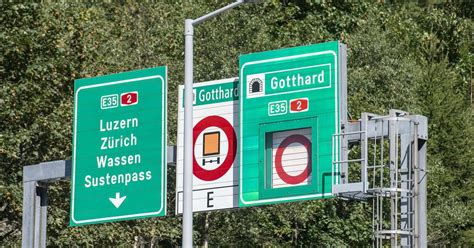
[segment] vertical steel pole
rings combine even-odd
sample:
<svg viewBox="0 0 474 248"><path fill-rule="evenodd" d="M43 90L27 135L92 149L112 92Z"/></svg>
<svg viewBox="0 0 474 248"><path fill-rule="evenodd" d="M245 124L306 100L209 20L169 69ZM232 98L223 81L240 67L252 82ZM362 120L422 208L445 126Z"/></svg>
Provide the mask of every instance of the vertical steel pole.
<svg viewBox="0 0 474 248"><path fill-rule="evenodd" d="M417 122L415 120L414 137L414 142L413 157L414 179L413 192L414 190L414 231L415 243L415 247L418 248L420 247L419 234L419 179L419 165L418 156L419 148L418 143L419 139L418 138L419 126Z"/></svg>
<svg viewBox="0 0 474 248"><path fill-rule="evenodd" d="M413 211L410 206L412 202L412 198L413 190L411 186L412 182L409 180L412 178L409 173L411 172L410 167L412 166L411 162L411 139L413 134L411 132L411 122L403 122L402 133L400 136L400 178L401 182L400 184L400 188L412 192L401 192L400 207L400 229L409 231L413 232L412 228L411 213ZM403 247L412 247L413 245L412 235L402 234L400 236L400 245Z"/></svg>
<svg viewBox="0 0 474 248"><path fill-rule="evenodd" d="M22 247L34 247L35 227L35 204L36 194L35 196L36 188L36 181L29 181L27 182L23 182L23 210L22 219L23 217L22 224Z"/></svg>
<svg viewBox="0 0 474 248"><path fill-rule="evenodd" d="M369 185L367 173L368 157L368 141L367 137L368 135L367 130L368 132L369 118L368 113L362 113L361 120L361 132L362 130L361 137L361 157L364 161L361 161L361 179L363 186L363 193L365 194L367 191Z"/></svg>
<svg viewBox="0 0 474 248"><path fill-rule="evenodd" d="M427 141L419 140L418 145L419 146L414 149L418 149L418 167L419 171L418 176L418 184L419 182L418 191L418 206L417 204L418 210L418 222L419 226L418 227L419 237L418 239L419 243L418 247L423 248L427 247L427 186L427 170L426 163L427 145Z"/></svg>
<svg viewBox="0 0 474 248"><path fill-rule="evenodd" d="M398 164L397 138L397 130L398 126L395 120L389 120L389 149L390 149L389 153L390 181L390 188L397 189L397 174L396 176ZM397 199L396 197L398 193L395 191L390 193L390 201L391 205L390 209L391 209L390 216L391 222L390 220L391 225L390 230L397 230L397 215L398 211L397 206ZM391 247L397 247L397 234L392 232L391 237ZM392 113L391 116L395 116Z"/></svg>
<svg viewBox="0 0 474 248"><path fill-rule="evenodd" d="M341 104L339 108L341 119L341 126L343 126L342 132L344 133L347 132L348 125L347 94L347 46L339 42L339 49L340 53L339 66L340 84L340 88ZM348 138L346 135L342 135L340 138L341 145L340 143L341 150L340 153L340 158L336 158L343 161L348 160L349 149L348 144ZM341 182L336 183L349 183L348 178L348 171L349 163L340 163L340 168Z"/></svg>
<svg viewBox="0 0 474 248"><path fill-rule="evenodd" d="M193 159L193 100L193 25L193 19L185 19L185 26L185 87L184 100L185 104L184 109L184 169L183 180L184 184L183 191L183 203L182 244L184 248L192 247L193 243L193 220L192 203L193 167L192 163Z"/></svg>
<svg viewBox="0 0 474 248"><path fill-rule="evenodd" d="M193 26L201 23L208 19L218 15L224 12L240 5L244 3L244 0L237 0L237 1L198 18L194 20L190 19L185 19L185 87L184 100L185 104L184 109L184 152L183 195L183 219L182 230L183 234L182 239L182 246L185 248L192 247L193 243L193 210L192 203L193 157L194 153L193 142L193 83L193 32L194 34Z"/></svg>
<svg viewBox="0 0 474 248"><path fill-rule="evenodd" d="M39 185L37 181L29 181L23 183L23 202L22 243L22 247L46 247L47 210L47 185Z"/></svg>
<svg viewBox="0 0 474 248"><path fill-rule="evenodd" d="M34 205L35 211L34 217L35 221L34 226L34 247L46 247L46 239L47 217L47 208L48 204L47 203L48 199L47 192L47 185L42 185L38 184L36 188L35 201Z"/></svg>

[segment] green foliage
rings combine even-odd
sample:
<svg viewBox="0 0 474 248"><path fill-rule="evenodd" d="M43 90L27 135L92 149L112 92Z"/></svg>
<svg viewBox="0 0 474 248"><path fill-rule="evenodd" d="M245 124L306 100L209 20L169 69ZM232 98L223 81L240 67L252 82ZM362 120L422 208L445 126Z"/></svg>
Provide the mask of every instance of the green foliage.
<svg viewBox="0 0 474 248"><path fill-rule="evenodd" d="M349 110L353 119L361 112L383 113L390 107L428 116L430 138L428 142L429 244L443 246L474 246L473 195L474 134L472 100L473 33L472 4L462 2L454 4L426 4L426 6L337 1L283 1L273 0L257 5L245 5L195 27L195 81L202 81L237 76L239 54L315 43L339 39L348 44L349 88ZM0 245L19 246L21 237L22 167L45 161L67 159L71 156L73 79L163 65L169 66L169 113L168 125L171 145L176 139L177 87L183 80L184 59L183 26L185 18L194 18L226 5L217 1L201 3L187 1L144 4L123 1L118 3L0 3L0 14L0 147ZM202 244L207 231L210 246L369 246L371 242L371 205L367 203L325 200L214 212L195 215L195 244ZM174 168L169 168L169 217L71 228L67 227L69 215L69 182L59 182L49 185L50 207L48 213L48 246L131 246L136 244L170 246L180 245L181 219L174 215ZM209 229L203 227L207 217Z"/></svg>

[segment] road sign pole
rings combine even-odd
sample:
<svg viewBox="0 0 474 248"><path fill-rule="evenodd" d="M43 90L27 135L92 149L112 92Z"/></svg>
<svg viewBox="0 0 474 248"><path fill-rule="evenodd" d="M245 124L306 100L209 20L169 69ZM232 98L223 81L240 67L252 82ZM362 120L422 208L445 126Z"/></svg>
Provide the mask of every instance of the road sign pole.
<svg viewBox="0 0 474 248"><path fill-rule="evenodd" d="M184 96L185 101L184 114L184 171L183 178L184 176L183 200L182 247L192 247L193 235L192 237L193 229L192 195L193 175L193 165L192 167L193 152L193 79L193 19L186 19L185 23L185 90Z"/></svg>
<svg viewBox="0 0 474 248"><path fill-rule="evenodd" d="M22 247L34 247L35 241L35 227L34 222L36 213L35 212L35 204L36 186L36 182L23 182L23 213L22 218L23 216L22 227Z"/></svg>
<svg viewBox="0 0 474 248"><path fill-rule="evenodd" d="M186 19L185 22L185 85L184 132L184 168L183 175L184 179L183 192L183 234L182 243L183 247L192 247L192 183L193 173L192 169L193 149L193 116L192 112L193 94L193 25L197 25L207 20L233 8L245 3L255 3L259 1L243 0L237 0L237 1L196 19Z"/></svg>

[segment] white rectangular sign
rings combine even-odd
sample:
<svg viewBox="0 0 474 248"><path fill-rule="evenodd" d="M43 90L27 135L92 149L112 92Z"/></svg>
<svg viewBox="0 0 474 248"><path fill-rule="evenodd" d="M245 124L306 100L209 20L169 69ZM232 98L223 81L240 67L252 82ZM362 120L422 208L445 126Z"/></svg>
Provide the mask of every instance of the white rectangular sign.
<svg viewBox="0 0 474 248"><path fill-rule="evenodd" d="M193 142L194 146L193 167L193 212L205 211L238 207L238 168L237 153L238 107L238 78L225 79L194 84L193 92L194 96L193 109ZM176 191L176 213L181 215L183 208L183 179L184 125L184 86L179 86L178 115L177 158Z"/></svg>

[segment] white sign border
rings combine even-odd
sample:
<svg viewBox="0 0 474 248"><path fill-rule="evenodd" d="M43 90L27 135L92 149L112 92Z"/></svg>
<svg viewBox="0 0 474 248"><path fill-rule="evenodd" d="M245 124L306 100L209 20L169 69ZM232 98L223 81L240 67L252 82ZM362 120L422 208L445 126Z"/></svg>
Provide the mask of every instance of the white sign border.
<svg viewBox="0 0 474 248"><path fill-rule="evenodd" d="M247 65L251 65L264 63L284 60L300 58L305 57L316 56L326 54L331 54L334 56L335 72L335 79L334 86L335 92L336 122L336 132L339 127L339 107L338 100L339 102L338 87L338 68L339 64L337 60L337 54L333 51L323 51L321 52L309 53L305 54L282 57L270 59L248 62L244 63L240 71L240 78L244 78L243 75L244 69ZM240 157L240 165L239 167L240 171L239 175L240 175L239 197L241 201L245 204L274 203L278 203L279 201L294 200L311 198L325 196L332 196L332 193L315 194L299 196L288 197L284 197L251 201L246 201L243 198L243 189L242 185L243 177L242 179L243 171L243 142L240 142L240 149L239 153ZM240 94L240 121L240 141L243 141L242 120L243 98L243 94ZM313 89L307 89L303 91L317 90L322 88L317 88ZM338 140L336 138L335 144L338 148ZM335 151L335 156L338 157L338 150ZM243 88L247 85L241 85L240 89ZM293 91L288 93L294 93L298 91Z"/></svg>
<svg viewBox="0 0 474 248"><path fill-rule="evenodd" d="M167 99L167 81L160 75L155 76L151 76L103 83L79 87L76 92L75 96L74 117L74 133L73 150L72 173L73 176L72 181L71 214L72 221L77 224L84 224L94 222L100 222L110 220L147 216L159 214L163 209L166 203L166 177L167 149L167 132L166 109L165 107L162 113L162 126L163 124L162 132L163 160L165 164L162 167L162 203L159 210L155 212L142 213L136 214L124 215L100 218L84 220L76 220L74 216L75 198L75 192L76 172L75 174L76 166L76 155L77 123L78 97L79 92L84 89L94 88L119 84L136 81L140 81L157 78L162 79L162 90L163 98L162 104L166 107ZM167 67L165 67L165 78L167 78Z"/></svg>

